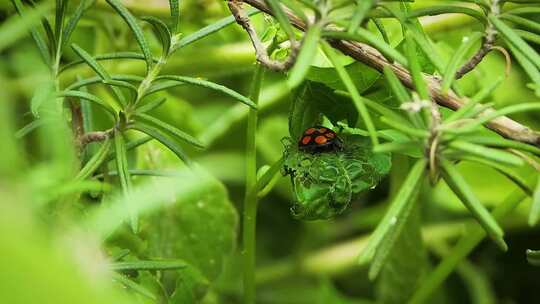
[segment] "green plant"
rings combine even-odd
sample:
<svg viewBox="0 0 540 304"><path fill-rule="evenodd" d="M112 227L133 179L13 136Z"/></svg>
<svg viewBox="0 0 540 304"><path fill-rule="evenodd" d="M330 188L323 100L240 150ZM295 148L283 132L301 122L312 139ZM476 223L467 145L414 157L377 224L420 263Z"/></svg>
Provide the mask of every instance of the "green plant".
<svg viewBox="0 0 540 304"><path fill-rule="evenodd" d="M0 234L0 244L8 250L0 263L0 298L9 303L28 303L38 298L51 303L238 303L371 303L370 298L382 303L462 303L468 295L473 302L494 302L495 296L487 265L477 265L466 259L487 236L501 252L511 252L518 240L507 233L517 227L536 237L534 228L540 218L540 132L535 131L540 105L539 5L534 1L476 0L463 1L241 0L200 4L196 1L138 2L81 0L33 1L13 0L0 8L9 17L0 28L1 61L0 78L6 84L6 93L0 96L0 137L6 150L0 159L0 191L6 199L0 229L14 233ZM296 149L296 143L305 128L321 124L334 129L343 140L343 147L329 153L310 153ZM455 271L468 293L443 293L442 283L455 290L455 283L447 280ZM31 262L42 252L42 260L58 272L52 274ZM28 31L36 48L31 51L14 43L23 41ZM236 207L241 210L241 250L236 250L238 222ZM538 253L531 249L526 256L531 265L538 264ZM523 213L519 205L529 196L532 202ZM29 277L16 276L18 267L32 273ZM524 247L534 249L536 239L532 237ZM9 99L29 100L18 106ZM326 222L304 223L316 219L332 219ZM50 280L50 289L39 282ZM35 74L39 84L26 76Z"/></svg>

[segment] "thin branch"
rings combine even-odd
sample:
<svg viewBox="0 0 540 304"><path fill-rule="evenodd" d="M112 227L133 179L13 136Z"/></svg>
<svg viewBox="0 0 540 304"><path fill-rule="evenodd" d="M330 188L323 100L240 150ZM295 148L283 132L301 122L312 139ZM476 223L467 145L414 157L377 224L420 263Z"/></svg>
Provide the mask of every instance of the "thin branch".
<svg viewBox="0 0 540 304"><path fill-rule="evenodd" d="M98 131L88 132L81 136L80 139L80 143L81 147L83 147L90 143L95 142L99 142L104 141L112 136L114 132L114 129L109 129L105 131Z"/></svg>
<svg viewBox="0 0 540 304"><path fill-rule="evenodd" d="M467 62L458 70L456 74L455 79L461 79L465 75L474 69L493 48L494 46L496 35L496 31L489 25L481 47L471 59Z"/></svg>
<svg viewBox="0 0 540 304"><path fill-rule="evenodd" d="M280 61L271 59L266 48L258 36L254 28L251 24L249 17L245 13L242 8L243 3L235 0L227 1L229 8L237 23L242 26L249 36L256 53L256 58L259 63L271 70L279 72L285 71L291 68L294 64L300 48L299 43L291 37L290 41L291 45L291 51L288 57L284 61Z"/></svg>
<svg viewBox="0 0 540 304"><path fill-rule="evenodd" d="M410 74L407 69L400 65L388 61L378 50L371 46L364 43L347 41L347 40L334 39L329 41L332 46L347 55L381 72L386 65L394 72L403 84L410 88L415 88ZM504 137L537 146L540 146L540 132L535 131L507 117L503 116L495 119L487 123L487 127ZM451 91L443 95L439 82L436 77L426 74L425 79L432 97L440 105L454 110L458 109L466 102ZM265 4L264 0L242 0L246 3L268 14L272 14L270 8ZM306 30L306 25L303 21L288 10L285 11L292 25L301 30ZM343 30L333 26L332 30Z"/></svg>

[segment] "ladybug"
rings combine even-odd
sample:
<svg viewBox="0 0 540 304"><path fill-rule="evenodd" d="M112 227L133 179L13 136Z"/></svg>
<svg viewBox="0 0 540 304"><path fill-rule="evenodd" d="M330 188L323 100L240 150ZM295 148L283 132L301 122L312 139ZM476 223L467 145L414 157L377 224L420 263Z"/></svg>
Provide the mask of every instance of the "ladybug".
<svg viewBox="0 0 540 304"><path fill-rule="evenodd" d="M342 142L334 131L322 126L314 126L305 130L302 135L298 143L298 148L302 151L314 153L329 152L336 151L342 147Z"/></svg>

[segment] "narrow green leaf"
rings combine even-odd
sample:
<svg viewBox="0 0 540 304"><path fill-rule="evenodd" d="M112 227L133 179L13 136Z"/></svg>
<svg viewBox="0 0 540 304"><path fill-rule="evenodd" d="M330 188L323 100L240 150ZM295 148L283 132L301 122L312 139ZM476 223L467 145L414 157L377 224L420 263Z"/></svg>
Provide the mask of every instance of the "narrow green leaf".
<svg viewBox="0 0 540 304"><path fill-rule="evenodd" d="M467 116L475 108L478 103L482 101L486 98L498 87L505 77L501 76L497 80L481 89L478 93L473 96L467 103L463 105L456 111L449 116L444 122L444 124L448 124L452 122L463 118Z"/></svg>
<svg viewBox="0 0 540 304"><path fill-rule="evenodd" d="M51 57L55 56L55 54L57 46L57 42L51 25L48 20L44 17L42 19L42 25L46 35L48 42L48 47Z"/></svg>
<svg viewBox="0 0 540 304"><path fill-rule="evenodd" d="M67 90L76 90L90 85L104 83L104 80L99 76L94 76L96 77L92 77L84 79L79 79L75 82L69 85L66 89ZM133 75L112 74L114 75L110 75L111 79L114 80L126 82L126 81L131 82L138 82L143 81L143 78L139 76Z"/></svg>
<svg viewBox="0 0 540 304"><path fill-rule="evenodd" d="M518 16L509 14L505 14L500 16L500 18L511 22L515 24L520 25L523 27L528 29L534 32L540 32L540 23Z"/></svg>
<svg viewBox="0 0 540 304"><path fill-rule="evenodd" d="M181 269L187 267L187 263L182 260L165 260L161 261L139 261L119 262L111 263L110 266L111 270L120 271L135 270L139 271L150 270L170 270Z"/></svg>
<svg viewBox="0 0 540 304"><path fill-rule="evenodd" d="M475 32L465 39L462 42L450 60L446 67L445 71L443 75L443 81L441 85L441 89L443 93L447 93L455 79L455 75L463 62L465 57L470 50L481 38L482 34Z"/></svg>
<svg viewBox="0 0 540 304"><path fill-rule="evenodd" d="M81 0L78 5L73 14L68 21L66 26L65 26L62 34L61 49L64 49L68 44L70 40L71 36L77 25L84 13L87 8L87 1L89 0Z"/></svg>
<svg viewBox="0 0 540 304"><path fill-rule="evenodd" d="M250 99L222 85L196 78L182 76L170 75L157 76L156 80L160 80L162 79L175 81L194 85L218 91L227 95L251 107L252 108L257 109L257 105L253 103Z"/></svg>
<svg viewBox="0 0 540 304"><path fill-rule="evenodd" d="M144 287L134 282L130 279L121 274L115 273L112 274L113 279L121 284L126 287L152 300L152 301L156 301L157 299L155 295L147 289Z"/></svg>
<svg viewBox="0 0 540 304"><path fill-rule="evenodd" d="M167 147L170 150L182 160L185 164L190 165L191 161L185 153L180 145L175 141L167 135L160 130L156 128L141 122L136 122L128 127L137 130L146 134L157 140Z"/></svg>
<svg viewBox="0 0 540 304"><path fill-rule="evenodd" d="M477 156L486 158L511 165L519 166L523 165L522 159L517 156L505 151L490 148L460 140L453 140L447 145L454 149L472 154Z"/></svg>
<svg viewBox="0 0 540 304"><path fill-rule="evenodd" d="M44 60L45 64L51 67L51 61L50 51L45 41L39 31L34 27L30 28L31 35L34 40L42 58ZM26 12L23 12L23 5L20 0L11 0L18 14L24 19L26 19Z"/></svg>
<svg viewBox="0 0 540 304"><path fill-rule="evenodd" d="M505 252L508 248L503 238L504 232L497 222L477 198L465 180L451 162L443 159L441 162L442 168L442 174L444 179L448 185L477 220L496 244Z"/></svg>
<svg viewBox="0 0 540 304"><path fill-rule="evenodd" d="M154 139L150 136L144 136L137 139L127 142L126 147L126 151L130 151ZM115 154L113 152L109 152L104 162L108 162L114 159L115 158Z"/></svg>
<svg viewBox="0 0 540 304"><path fill-rule="evenodd" d="M258 192L259 197L261 197L263 192L268 193L267 189L266 188L280 171L283 166L284 160L284 158L282 157L266 170L263 175L258 178L257 181L256 185L253 189Z"/></svg>
<svg viewBox="0 0 540 304"><path fill-rule="evenodd" d="M481 12L474 9L469 8L461 6L432 6L434 5L428 7L414 10L409 13L408 18L414 18L424 16L433 16L443 14L454 13L465 14L475 18L482 23L485 23L486 20L484 16Z"/></svg>
<svg viewBox="0 0 540 304"><path fill-rule="evenodd" d="M510 27L493 15L490 15L488 18L503 37L506 40L511 44L517 49L521 51L526 58L538 68L540 68L540 55L531 47L517 34Z"/></svg>
<svg viewBox="0 0 540 304"><path fill-rule="evenodd" d="M150 16L147 16L140 18L144 21L150 23L156 36L157 36L161 43L162 47L162 58L168 55L170 51L171 41L172 35L167 26L164 22L157 18Z"/></svg>
<svg viewBox="0 0 540 304"><path fill-rule="evenodd" d="M540 250L528 250L526 251L527 257L527 259L530 264L536 266L540 266Z"/></svg>
<svg viewBox="0 0 540 304"><path fill-rule="evenodd" d="M148 112L153 110L157 108L166 102L167 98L166 97L162 97L156 99L141 106L140 106L136 109L136 113L140 114Z"/></svg>
<svg viewBox="0 0 540 304"><path fill-rule="evenodd" d="M291 39L295 37L294 31L292 26L283 8L278 0L266 0L265 2L268 4L274 14L275 17L278 21L281 27L288 36Z"/></svg>
<svg viewBox="0 0 540 304"><path fill-rule="evenodd" d="M350 76L344 67L342 66L333 50L326 42L322 42L321 45L325 54L332 63L343 83L347 89L356 107L357 108L370 135L371 141L374 147L378 145L379 141L376 132L377 132L370 115L363 100L360 95Z"/></svg>
<svg viewBox="0 0 540 304"><path fill-rule="evenodd" d="M287 82L290 87L293 88L299 85L305 78L316 55L321 33L322 28L321 24L317 23L309 27L303 39L300 51L297 58L295 63L289 74Z"/></svg>
<svg viewBox="0 0 540 304"><path fill-rule="evenodd" d="M34 120L20 129L15 133L15 137L19 139L25 136L37 128L45 124L47 122L43 119L36 119L38 120Z"/></svg>
<svg viewBox="0 0 540 304"><path fill-rule="evenodd" d="M56 44L59 49L62 45L64 22L67 8L68 0L56 0L56 4L55 25L55 32L54 32L56 39Z"/></svg>
<svg viewBox="0 0 540 304"><path fill-rule="evenodd" d="M180 15L179 0L169 0L169 4L171 17L172 20L171 31L174 35L178 32L178 28L180 20Z"/></svg>
<svg viewBox="0 0 540 304"><path fill-rule="evenodd" d="M349 25L348 32L351 33L355 33L358 28L362 23L367 14L374 4L375 0L357 0L356 3L356 9L353 15Z"/></svg>
<svg viewBox="0 0 540 304"><path fill-rule="evenodd" d="M145 92L144 96L148 96L157 92L168 90L168 89L180 86L186 85L186 83L175 81L161 81L163 82L154 83L151 85L149 89Z"/></svg>
<svg viewBox="0 0 540 304"><path fill-rule="evenodd" d="M123 133L115 129L114 138L116 161L116 165L119 176L120 181L124 196L129 197L131 196L132 188L131 177L129 173L128 163L127 158L127 152L124 139ZM138 233L138 219L136 214L131 210L131 206L126 206L130 221L130 226L133 233Z"/></svg>
<svg viewBox="0 0 540 304"><path fill-rule="evenodd" d="M377 249L388 233L399 233L399 231L394 230L398 221L401 221L403 214L408 211L413 203L411 199L420 185L426 169L427 161L424 159L419 159L411 169L408 175L383 218L379 223L374 231L371 235L369 240L359 257L358 264L364 264L370 261L374 256Z"/></svg>
<svg viewBox="0 0 540 304"><path fill-rule="evenodd" d="M227 26L236 22L234 16L228 16L213 23L193 33L186 36L181 39L172 47L172 52L180 48L184 47L201 39L209 35L218 31ZM247 16L252 16L252 15L260 13L260 11L256 9L249 9L245 11Z"/></svg>
<svg viewBox="0 0 540 304"><path fill-rule="evenodd" d="M533 196L533 201L530 212L528 222L530 226L535 226L538 222L540 219L540 178L538 178L538 181L535 188Z"/></svg>
<svg viewBox="0 0 540 304"><path fill-rule="evenodd" d="M68 90L69 91L62 91L57 94L57 97L73 97L82 99L87 100L94 103L98 105L112 115L113 118L117 117L117 115L115 109L109 105L109 104L102 100L98 97L92 94L84 92Z"/></svg>
<svg viewBox="0 0 540 304"><path fill-rule="evenodd" d="M376 48L383 54L389 58L402 64L403 65L408 66L408 62L406 58L400 53L391 46L383 41L376 35L363 28L358 28L355 34L345 32L335 31L323 31L322 33L323 37L332 38L355 41L363 42L367 42L372 45Z"/></svg>
<svg viewBox="0 0 540 304"><path fill-rule="evenodd" d="M92 175L102 164L108 154L111 147L111 140L105 140L97 152L90 159L79 172L75 177L75 181L80 181L85 179Z"/></svg>
<svg viewBox="0 0 540 304"><path fill-rule="evenodd" d="M79 57L84 60L87 65L105 82L112 80L111 76L109 74L90 54L76 44L72 44L72 48ZM115 96L122 105L127 105L126 97L120 89L115 86L111 86L111 90Z"/></svg>
<svg viewBox="0 0 540 304"><path fill-rule="evenodd" d="M509 148L516 149L532 153L540 157L540 148L532 145L520 142L499 137L480 135L478 136L470 135L468 136L459 137L465 141L486 146L504 148Z"/></svg>
<svg viewBox="0 0 540 304"><path fill-rule="evenodd" d="M174 136L178 139L199 148L204 148L204 145L198 140L194 137L180 130L179 129L152 116L141 113L136 113L135 117L147 124L152 125L157 128L162 130Z"/></svg>
<svg viewBox="0 0 540 304"><path fill-rule="evenodd" d="M408 65L416 90L418 94L422 100L431 100L429 92L422 72L422 68L418 60L417 49L417 45L411 32L412 31L407 31L405 35L405 50L409 65Z"/></svg>
<svg viewBox="0 0 540 304"><path fill-rule="evenodd" d="M380 117L381 122L382 122L395 129L405 134L412 136L412 137L425 138L429 137L429 132L425 130L412 127L409 126L400 122L389 118L385 116L381 116L383 117Z"/></svg>
<svg viewBox="0 0 540 304"><path fill-rule="evenodd" d="M135 18L121 3L119 0L106 0L111 6L124 20L128 25L133 33L138 43L141 50L145 57L148 71L153 65L153 58L142 30Z"/></svg>
<svg viewBox="0 0 540 304"><path fill-rule="evenodd" d="M96 61L102 61L111 60L124 59L145 60L145 58L143 54L135 52L117 52L115 53L110 53L98 55L97 55L92 58ZM60 73L68 69L86 62L83 59L79 60L73 61L67 64L66 64L60 68ZM157 62L157 59L153 58L154 62Z"/></svg>
<svg viewBox="0 0 540 304"><path fill-rule="evenodd" d="M416 44L423 52L438 72L442 74L444 71L444 62L443 60L436 50L434 44L431 40L423 31L422 27L418 22L418 25L416 26L406 22L405 26L407 30L412 36L416 43Z"/></svg>
<svg viewBox="0 0 540 304"><path fill-rule="evenodd" d="M532 103L524 103L512 105L498 110L489 112L489 113L478 118L473 122L467 125L457 129L452 130L448 128L447 132L451 132L457 134L471 132L476 130L479 126L492 120L498 117L506 115L515 113L532 111L536 110L540 110L540 103L530 102Z"/></svg>
<svg viewBox="0 0 540 304"><path fill-rule="evenodd" d="M407 90L400 81L392 70L392 69L387 66L383 67L383 72L388 83L397 100L402 104L411 101L411 98Z"/></svg>
<svg viewBox="0 0 540 304"><path fill-rule="evenodd" d="M540 97L540 70L532 63L528 59L522 52L521 50L514 46L509 45L511 51L521 67L522 67L531 80L535 83L537 87L535 90L535 94Z"/></svg>
<svg viewBox="0 0 540 304"><path fill-rule="evenodd" d="M528 31L516 29L513 30L521 37L525 40L536 44L540 44L540 34L536 34Z"/></svg>

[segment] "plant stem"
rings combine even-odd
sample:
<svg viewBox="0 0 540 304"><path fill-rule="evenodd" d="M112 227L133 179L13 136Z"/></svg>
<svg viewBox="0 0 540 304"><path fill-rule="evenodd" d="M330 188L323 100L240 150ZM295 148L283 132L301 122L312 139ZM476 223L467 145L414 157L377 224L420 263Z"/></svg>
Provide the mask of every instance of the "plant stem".
<svg viewBox="0 0 540 304"><path fill-rule="evenodd" d="M256 149L256 133L258 114L256 109L250 109L248 116L246 147L246 181L245 196L243 214L243 249L242 253L243 259L243 277L244 299L244 304L251 304L255 302L255 279L256 235L257 195L257 191L252 191L257 184ZM259 63L255 68L250 95L251 100L257 104L259 98L264 69Z"/></svg>

